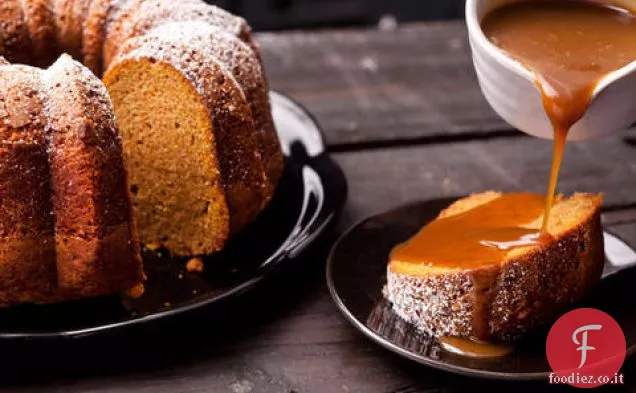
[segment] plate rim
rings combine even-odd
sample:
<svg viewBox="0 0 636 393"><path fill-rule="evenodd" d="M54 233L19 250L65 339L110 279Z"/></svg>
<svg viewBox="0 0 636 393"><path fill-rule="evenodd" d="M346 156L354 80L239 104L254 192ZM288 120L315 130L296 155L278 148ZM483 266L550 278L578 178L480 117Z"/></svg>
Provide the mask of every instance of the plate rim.
<svg viewBox="0 0 636 393"><path fill-rule="evenodd" d="M0 341L15 340L64 339L79 339L100 334L112 333L122 329L135 327L158 320L183 314L225 301L228 297L239 296L254 288L261 282L270 278L272 274L290 262L296 260L304 254L304 250L301 250L300 254L292 257L288 255L283 256L281 261L264 267L260 274L244 281L225 292L219 295L173 308L162 310L142 316L117 322L76 329L45 332L0 332ZM329 153L326 142L324 130L314 115L302 104L285 94L271 89L269 94L288 102L305 115L313 123L323 150L318 156L312 158L322 158L331 165L331 169L337 173L338 181L342 183L341 197L337 201L330 214L326 215L320 226L315 231L316 235L308 244L312 244L336 223L346 203L348 195L348 185L346 177L342 169Z"/></svg>
<svg viewBox="0 0 636 393"><path fill-rule="evenodd" d="M463 196L450 196L407 202L388 209L376 212L352 225L338 237L332 246L327 257L325 272L327 285L331 298L340 312L350 324L372 341L387 350L417 363L439 370L460 375L488 380L511 381L546 381L552 371L520 373L482 370L438 361L424 357L419 357L407 350L380 336L353 315L338 293L333 277L334 254L340 245L349 234L375 217L387 214L396 210L414 206L423 202L448 200L449 203ZM636 353L636 345L627 348L626 358ZM603 228L603 232L607 232L629 245L622 237L613 232Z"/></svg>

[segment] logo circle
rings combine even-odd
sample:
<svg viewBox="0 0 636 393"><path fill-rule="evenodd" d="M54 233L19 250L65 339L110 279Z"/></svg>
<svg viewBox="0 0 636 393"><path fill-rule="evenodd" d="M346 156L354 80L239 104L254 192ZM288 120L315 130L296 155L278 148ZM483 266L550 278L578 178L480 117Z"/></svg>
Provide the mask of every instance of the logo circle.
<svg viewBox="0 0 636 393"><path fill-rule="evenodd" d="M600 386L614 380L626 357L626 343L623 331L619 325L611 316L604 312L593 308L579 308L566 313L555 322L548 335L546 345L546 355L554 374L551 378L559 378L559 383L566 383L576 387L583 387L588 388Z"/></svg>

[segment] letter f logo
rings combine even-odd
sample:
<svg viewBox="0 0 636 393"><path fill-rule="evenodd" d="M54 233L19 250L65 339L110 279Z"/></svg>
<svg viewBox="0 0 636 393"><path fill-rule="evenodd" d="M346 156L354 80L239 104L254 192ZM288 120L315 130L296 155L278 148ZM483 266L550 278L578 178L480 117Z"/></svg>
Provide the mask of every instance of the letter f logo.
<svg viewBox="0 0 636 393"><path fill-rule="evenodd" d="M581 362L578 368L580 368L585 364L586 360L586 355L588 350L595 350L596 348L587 345L588 331L591 330L600 330L602 327L602 325L598 324L596 325L588 325L582 326L574 331L573 336L572 334L572 339L575 344L580 345L577 349L577 351L581 351ZM582 339L580 343L578 340L577 335L582 332Z"/></svg>
<svg viewBox="0 0 636 393"><path fill-rule="evenodd" d="M626 343L624 334L619 324L609 315L603 311L591 308L580 308L568 312L559 318L551 328L546 341L546 357L556 377L567 379L567 383L573 386L589 388L602 385L613 379L623 365L626 353ZM574 381L567 378L573 377Z"/></svg>

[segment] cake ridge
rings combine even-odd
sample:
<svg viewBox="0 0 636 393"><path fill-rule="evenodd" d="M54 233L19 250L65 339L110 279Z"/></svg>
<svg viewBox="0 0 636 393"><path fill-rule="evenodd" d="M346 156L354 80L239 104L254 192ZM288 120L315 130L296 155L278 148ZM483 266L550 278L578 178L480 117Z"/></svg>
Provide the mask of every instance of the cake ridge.
<svg viewBox="0 0 636 393"><path fill-rule="evenodd" d="M255 45L251 37L251 29L244 19L234 15L216 6L203 3L198 0L182 0L177 8L169 0L145 0L138 3L138 12L126 20L128 27L109 37L113 41L111 45L116 48L120 47L125 41L133 36L137 37L145 34L151 30L164 24L174 22L194 22L201 21L235 36L252 46ZM106 61L107 66L111 61Z"/></svg>
<svg viewBox="0 0 636 393"><path fill-rule="evenodd" d="M50 201L49 194L47 148L45 140L45 121L42 114L42 89L37 88L37 75L33 70L23 66L12 66L7 60L0 56L0 85L4 87L0 94L0 203L0 241L0 305L43 299L52 294L55 277L55 266L53 242L53 226L49 213ZM20 263L13 263L14 254L20 257ZM37 245L39 252L26 252ZM22 179L24 172L28 172L32 175ZM36 277L28 277L35 272Z"/></svg>
<svg viewBox="0 0 636 393"><path fill-rule="evenodd" d="M84 297L128 290L138 285L143 279L138 241L135 231L127 188L126 172L123 163L120 138L117 133L111 103L103 84L83 66L67 55L62 55L51 67L41 72L43 82L48 91L44 113L48 117L47 132L52 192L52 213L55 223L57 282L63 298Z"/></svg>
<svg viewBox="0 0 636 393"><path fill-rule="evenodd" d="M31 59L30 53L31 49L31 41L26 23L24 19L24 12L19 1L11 0L13 1L4 1L0 2L0 31L0 55L14 62L21 63L28 63Z"/></svg>

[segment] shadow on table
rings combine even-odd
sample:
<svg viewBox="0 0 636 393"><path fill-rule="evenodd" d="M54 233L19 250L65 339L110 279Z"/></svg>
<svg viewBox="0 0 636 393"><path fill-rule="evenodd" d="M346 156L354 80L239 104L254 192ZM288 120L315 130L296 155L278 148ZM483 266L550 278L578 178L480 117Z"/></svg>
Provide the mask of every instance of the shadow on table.
<svg viewBox="0 0 636 393"><path fill-rule="evenodd" d="M214 307L207 307L143 325L136 325L121 331L80 338L0 341L0 386L33 385L51 384L71 379L114 376L151 372L156 373L168 368L172 374L179 367L194 364L200 360L218 357L222 359L224 353L250 347L253 343L258 342L261 329L293 312L311 294L320 290L315 287L323 284L324 260L333 238L329 234L308 250L298 263L268 280L260 288Z"/></svg>

